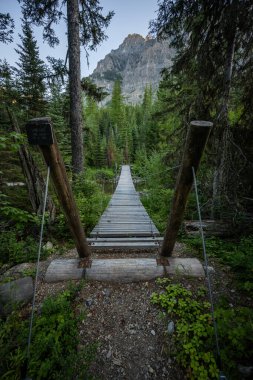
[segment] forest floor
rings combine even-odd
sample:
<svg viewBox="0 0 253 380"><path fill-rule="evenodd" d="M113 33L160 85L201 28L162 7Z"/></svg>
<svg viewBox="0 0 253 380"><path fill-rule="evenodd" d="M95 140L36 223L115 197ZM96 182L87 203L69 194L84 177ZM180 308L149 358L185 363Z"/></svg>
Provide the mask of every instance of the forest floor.
<svg viewBox="0 0 253 380"><path fill-rule="evenodd" d="M170 354L170 344L169 337L166 333L168 322L168 317L163 316L161 310L150 302L151 293L161 291L160 286L154 281L120 284L121 283L95 282L85 282L78 294L75 305L77 309L84 310L86 316L80 324L80 348L86 344L97 343L98 347L96 358L90 369L91 374L97 379L105 380L112 379L125 379L129 380L146 379L156 379L160 378L178 380L184 379L184 375ZM210 264L214 268L212 272L213 294L216 301L225 296L231 307L248 303L250 299L243 300L235 289L233 279L228 268L223 266L216 259L211 259ZM44 283L44 277L47 267L53 259L60 258L58 254L53 254L45 261L41 262L38 290L35 303L38 308L46 297L56 294L67 288L70 284L61 282L55 283ZM156 257L158 252L135 252L127 251L114 253L108 252L92 253L92 258L103 257L109 258L124 257ZM180 283L193 292L201 286L206 286L205 279L201 278L184 278L175 275L171 282ZM191 253L186 250L183 244L177 243L173 256L181 257L192 257ZM77 251L73 249L60 256L62 258L70 258L77 257ZM31 306L27 306L28 313Z"/></svg>

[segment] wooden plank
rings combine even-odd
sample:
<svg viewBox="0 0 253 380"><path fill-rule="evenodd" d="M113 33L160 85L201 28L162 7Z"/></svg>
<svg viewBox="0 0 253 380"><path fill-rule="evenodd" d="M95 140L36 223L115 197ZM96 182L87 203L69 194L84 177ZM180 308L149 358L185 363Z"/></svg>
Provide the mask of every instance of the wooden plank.
<svg viewBox="0 0 253 380"><path fill-rule="evenodd" d="M153 232L150 228L146 228L146 229L143 227L138 229L136 228L129 228L131 227L125 228L111 228L100 227L100 228L94 231L95 232L112 232L110 233L117 232L135 232L135 231L139 233L143 232L148 233L152 236Z"/></svg>
<svg viewBox="0 0 253 380"><path fill-rule="evenodd" d="M118 227L125 225L130 225L137 226L141 224L144 225L155 226L149 221L146 220L148 219L142 219L138 220L138 222L131 223L131 219L130 221L128 218L124 218L120 223L114 223L116 222L112 219L108 219L104 220L101 221L100 226L107 226L107 227L111 225L112 226L120 226Z"/></svg>
<svg viewBox="0 0 253 380"><path fill-rule="evenodd" d="M128 237L144 236L142 237L150 236L154 236L155 234L156 233L152 234L149 232L137 232L139 231L133 232L124 231L122 232L118 231L115 231L111 232L99 232L99 236L104 237L123 237L130 236ZM94 233L92 233L89 235L94 237L98 235L95 231Z"/></svg>
<svg viewBox="0 0 253 380"><path fill-rule="evenodd" d="M130 226L126 224L121 226L113 225L108 224L108 226L104 225L102 225L96 230L95 228L95 231L107 231L105 230L112 231L143 231L152 233L153 229L151 228L150 224L139 226L141 225L131 226L130 224Z"/></svg>
<svg viewBox="0 0 253 380"><path fill-rule="evenodd" d="M107 224L115 225L119 225L129 224L134 226L137 224L139 224L139 220L141 220L143 225L151 225L154 223L149 219L145 218L141 217L143 218L137 218L133 220L130 220L130 218L124 218L126 219L122 221L121 219L118 221L114 219L116 218L103 218L100 223L101 224L102 224L109 225Z"/></svg>
<svg viewBox="0 0 253 380"><path fill-rule="evenodd" d="M126 242L91 242L90 245L93 248L100 249L107 248L111 248L130 249L140 249L153 248L157 248L160 246L159 242L130 242L124 241Z"/></svg>
<svg viewBox="0 0 253 380"><path fill-rule="evenodd" d="M135 237L129 238L130 237L114 238L99 237L95 238L88 238L87 241L90 242L96 241L99 242L99 241L104 242L110 241L115 242L126 242L134 241L132 242L145 241L163 241L163 238L161 237L156 237L152 236L150 237L142 237L144 238L139 237Z"/></svg>

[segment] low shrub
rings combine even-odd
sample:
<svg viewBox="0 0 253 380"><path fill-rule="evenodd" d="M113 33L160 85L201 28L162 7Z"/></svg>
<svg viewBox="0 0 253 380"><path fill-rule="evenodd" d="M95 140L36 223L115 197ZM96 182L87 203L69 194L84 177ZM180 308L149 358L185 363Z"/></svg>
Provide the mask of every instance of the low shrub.
<svg viewBox="0 0 253 380"><path fill-rule="evenodd" d="M35 316L30 353L30 358L26 375L25 371L27 351L28 328L29 321L24 319L16 312L12 314L5 320L0 320L0 355L1 359L0 368L0 375L1 379L10 380L17 380L23 378L27 375L31 378L40 380L47 379L79 379L83 378L88 379L88 368L95 355L96 347L94 344L82 348L78 347L79 339L79 322L85 317L81 314L75 313L73 309L73 302L78 288L71 288L54 297L50 297L45 300L41 308Z"/></svg>
<svg viewBox="0 0 253 380"><path fill-rule="evenodd" d="M166 227L166 223L168 218L169 210L171 203L173 195L173 191L170 189L155 188L157 189L146 190L144 189L142 197L141 195L141 200L148 213L154 222L159 231L163 233Z"/></svg>
<svg viewBox="0 0 253 380"><path fill-rule="evenodd" d="M13 265L25 262L31 262L36 261L37 257L38 247L38 243L34 237L30 236L26 236L21 233L14 228L11 230L6 230L1 232L0 237L0 264L8 263ZM45 258L46 253L43 250L42 254L42 258Z"/></svg>
<svg viewBox="0 0 253 380"><path fill-rule="evenodd" d="M247 292L249 295L253 296L253 235L248 237L243 237L239 242L233 241L224 240L214 237L206 238L206 246L207 252L209 257L217 257L222 260L223 263L229 265L235 274L237 282L239 288ZM186 243L187 247L188 246L194 250L199 256L202 255L202 242L200 237L195 237L191 238L189 237L182 240Z"/></svg>
<svg viewBox="0 0 253 380"><path fill-rule="evenodd" d="M95 226L103 212L106 207L109 200L110 196L104 193L101 185L96 182L85 177L80 176L73 186L73 190L75 195L76 202L80 213L81 221L87 233L89 233L94 226Z"/></svg>
<svg viewBox="0 0 253 380"><path fill-rule="evenodd" d="M109 201L111 195L105 194L102 188L102 185L94 180L90 179L91 176L90 170L88 174L78 176L72 185L74 196L80 216L82 224L87 234L92 230L98 221ZM65 217L63 213L59 213L56 218L53 228L55 235L59 238L71 239L71 235ZM92 175L96 175L92 171Z"/></svg>
<svg viewBox="0 0 253 380"><path fill-rule="evenodd" d="M153 293L151 297L151 302L162 307L168 318L174 322L175 326L174 330L169 337L171 345L171 354L174 355L179 364L185 368L187 377L191 379L201 380L218 379L219 372L216 362L215 348L214 331L210 310L210 305L205 299L205 293L201 289L195 295L181 285L175 284L169 284L167 279L158 280L162 287L161 293ZM218 307L215 313L218 329L221 357L224 370L229 379L237 379L242 377L238 371L238 365L251 365L253 358L253 311L248 308L244 308L240 307L232 309Z"/></svg>
<svg viewBox="0 0 253 380"><path fill-rule="evenodd" d="M0 264L9 263L13 265L25 262L35 261L37 257L38 243L36 239L32 236L32 232L36 231L38 237L39 231L39 216L16 207L11 206L8 197L2 193L0 193L0 199L1 203L0 210L0 227L1 231L0 236Z"/></svg>
<svg viewBox="0 0 253 380"><path fill-rule="evenodd" d="M233 308L229 307L227 308L217 308L216 313L218 332L221 349L221 359L228 378L236 380L243 377L238 371L238 364L247 367L252 366L253 360L253 313L252 309L245 307L237 307Z"/></svg>
<svg viewBox="0 0 253 380"><path fill-rule="evenodd" d="M175 323L175 330L171 338L173 345L171 354L175 356L179 364L185 368L188 378L201 380L218 379L218 370L215 359L214 350L214 345L212 321L209 313L210 307L209 302L201 302L193 297L192 293L180 285L168 284L162 293L153 293L151 297L151 302L160 306L165 310L168 315Z"/></svg>

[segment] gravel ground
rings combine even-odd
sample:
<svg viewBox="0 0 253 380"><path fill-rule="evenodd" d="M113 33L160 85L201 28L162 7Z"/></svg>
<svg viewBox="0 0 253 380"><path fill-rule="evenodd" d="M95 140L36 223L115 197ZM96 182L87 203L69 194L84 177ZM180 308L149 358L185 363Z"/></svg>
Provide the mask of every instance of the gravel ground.
<svg viewBox="0 0 253 380"><path fill-rule="evenodd" d="M133 380L142 379L156 379L160 378L176 380L184 380L184 374L170 356L170 344L169 337L166 333L166 327L168 322L159 309L150 303L150 297L153 292L161 290L155 281L124 284L103 282L86 282L79 293L76 302L76 307L84 310L86 316L80 325L80 346L92 343L98 343L98 350L96 358L91 367L91 372L96 379L106 380L111 379ZM210 264L216 269L212 274L213 291L215 302L225 296L232 307L239 305L252 306L252 299L244 298L235 290L233 278L228 268L220 265L218 260L211 259ZM56 258L70 258L77 257L76 250L71 250L60 256L55 254L40 264L40 274L36 302L37 308L42 303L44 298L62 291L68 287L68 283L45 283L43 279L49 263ZM92 258L103 257L111 258L134 257L156 257L158 252L119 252L102 251L92 253ZM205 280L201 278L176 278L172 280L181 283L189 289L193 291L199 287L205 285ZM183 244L177 244L174 254L176 256L193 256L185 251ZM11 276L17 277L17 269L12 268L6 273ZM34 264L29 264L25 269L34 269ZM26 308L26 313L30 312L31 308L29 304Z"/></svg>
<svg viewBox="0 0 253 380"><path fill-rule="evenodd" d="M91 372L96 378L105 379L156 379L160 378L169 379L184 379L183 374L166 354L167 348L165 331L166 325L164 318L162 320L160 311L150 303L150 295L159 288L153 281L143 283L117 284L100 283L96 282L87 284L80 293L78 300L79 305L84 305L87 317L83 321L80 330L81 341L84 345L90 342L99 342L98 355L91 368Z"/></svg>

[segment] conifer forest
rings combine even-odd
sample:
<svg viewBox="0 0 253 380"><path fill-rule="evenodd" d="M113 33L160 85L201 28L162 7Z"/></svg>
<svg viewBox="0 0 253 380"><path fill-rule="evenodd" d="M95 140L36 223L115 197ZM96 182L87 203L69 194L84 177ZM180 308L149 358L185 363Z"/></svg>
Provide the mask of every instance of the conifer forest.
<svg viewBox="0 0 253 380"><path fill-rule="evenodd" d="M156 0L156 14L149 16L149 40L168 41L174 54L171 66L162 68L156 89L147 81L138 103L129 102L123 90L123 78L111 72L114 82L112 91L98 85L89 77L82 77L81 52L98 51L107 38L116 13L115 9L105 12L102 0L13 0L19 10L21 30L17 37L14 16L0 9L0 44L15 52L17 61L13 65L6 56L0 59L0 356L0 380L27 379L123 379L170 379L174 380L253 379L253 85L253 3L249 0ZM154 238L157 249L127 248L140 238L133 231L129 237L92 234L116 190L123 168L129 165L136 194L159 233L142 237L146 245ZM74 276L62 282L46 281L49 265L54 262L79 262L78 266L88 273L96 260L155 259L165 272L162 277L132 282L92 281ZM211 122L210 132L193 176L189 159L200 149L201 138L197 136L187 152L192 120ZM53 129L53 149L28 142L29 126L44 121ZM60 41L56 25L64 22L67 38L66 57L41 59L41 52L47 46L56 47ZM198 259L204 276L180 275L180 269L166 273L174 259ZM166 251L169 232L182 205L182 210L172 254ZM123 206L118 204L116 231L125 223L122 214ZM190 183L189 191L184 193L184 169L188 164ZM96 239L102 246L105 242L122 243L119 249L105 244L102 249L96 249ZM35 29L39 27L45 44L40 44L35 36ZM129 223L134 223L138 231L136 214ZM80 254L84 243L85 255Z"/></svg>

